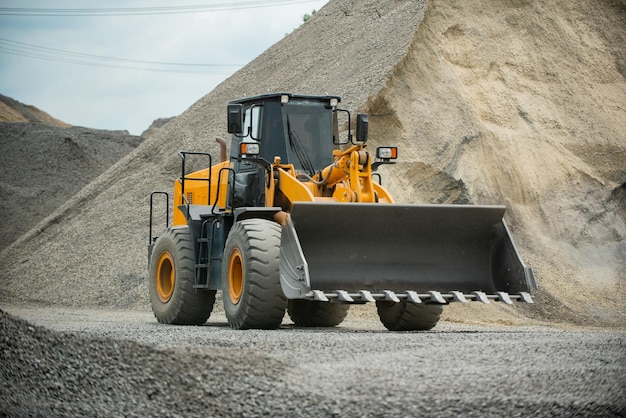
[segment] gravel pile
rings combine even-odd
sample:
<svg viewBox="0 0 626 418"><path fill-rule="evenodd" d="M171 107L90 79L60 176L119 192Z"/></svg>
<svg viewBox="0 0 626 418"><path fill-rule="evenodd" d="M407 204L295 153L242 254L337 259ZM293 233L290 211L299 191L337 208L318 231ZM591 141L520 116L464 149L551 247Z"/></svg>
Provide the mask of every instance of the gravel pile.
<svg viewBox="0 0 626 418"><path fill-rule="evenodd" d="M351 0L330 1L314 17L270 48L179 116L169 122L113 167L81 190L43 222L23 235L9 247L0 253L0 301L95 307L148 308L147 285L148 195L155 190L171 191L174 180L180 173L179 150L216 152L215 136L226 136L225 105L234 98L275 90L314 94L338 94L344 97L343 105L353 111L382 87L393 73L393 68L408 50L425 11L425 1L399 1L393 0L358 2ZM158 207L156 213L160 216L164 213ZM157 230L163 227L159 217ZM36 281L38 286L31 286L31 280Z"/></svg>
<svg viewBox="0 0 626 418"><path fill-rule="evenodd" d="M137 319L132 312L119 312L97 324L98 313L51 310L43 323L63 323L64 332L56 332L25 322L0 311L0 416L141 416L396 417L411 416L528 417L562 416L615 417L626 415L626 403L624 399L626 339L623 334L589 331L585 332L546 330L531 328L489 328L443 325L427 333L389 333L369 324L348 322L345 329L299 329L289 325L274 331L232 331L223 319L204 327L172 327L146 321L144 312Z"/></svg>
<svg viewBox="0 0 626 418"><path fill-rule="evenodd" d="M285 387L277 383L286 367L280 362L248 350L213 349L210 353L195 353L188 349L163 350L131 341L87 337L82 335L54 332L14 318L0 310L0 416L170 416L292 416L325 415L326 407L311 405L313 398L295 400L293 393L280 391Z"/></svg>
<svg viewBox="0 0 626 418"><path fill-rule="evenodd" d="M92 129L83 127L59 127L38 123L22 123L0 122L0 194L0 212L2 216L0 223L0 251L47 217L93 180L142 143L142 138L131 135L125 131L113 131Z"/></svg>

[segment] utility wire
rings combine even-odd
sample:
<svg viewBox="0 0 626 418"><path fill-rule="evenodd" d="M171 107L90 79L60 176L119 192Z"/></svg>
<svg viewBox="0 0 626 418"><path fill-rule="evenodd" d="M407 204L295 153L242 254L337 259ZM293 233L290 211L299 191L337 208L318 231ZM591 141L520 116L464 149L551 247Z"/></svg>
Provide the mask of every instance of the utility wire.
<svg viewBox="0 0 626 418"><path fill-rule="evenodd" d="M228 64L183 63L141 60L121 58L74 52L15 41L4 38L0 38L0 53L41 59L49 61L87 65L100 67L130 69L149 71L166 72L191 73L201 73L230 72L232 69L241 67L243 65Z"/></svg>
<svg viewBox="0 0 626 418"><path fill-rule="evenodd" d="M99 60L112 61L126 62L138 64L153 64L160 65L181 66L204 67L237 67L242 66L239 64L209 64L187 63L182 63L158 61L138 60L113 57L82 53L68 51L60 49L45 47L27 43L15 41L4 38L0 38L0 45L5 44L28 50L35 50L58 54Z"/></svg>
<svg viewBox="0 0 626 418"><path fill-rule="evenodd" d="M207 5L170 6L148 7L112 8L70 8L66 9L44 8L18 8L0 7L0 16L44 16L61 17L84 16L114 16L137 15L176 14L234 10L253 8L269 7L294 4L310 3L316 0L251 0L247 1L216 3Z"/></svg>
<svg viewBox="0 0 626 418"><path fill-rule="evenodd" d="M39 59L48 61L104 67L163 72L192 73L222 73L229 72L233 69L243 67L239 64L213 64L183 63L141 60L112 57L68 51L60 49L46 47L0 38L0 54L5 54ZM86 8L64 9L42 8L16 8L0 7L0 16L41 16L58 17L81 16L112 16L196 13L266 7L313 2L318 0L249 0L245 1L216 3L206 5L169 6L149 7L114 8Z"/></svg>

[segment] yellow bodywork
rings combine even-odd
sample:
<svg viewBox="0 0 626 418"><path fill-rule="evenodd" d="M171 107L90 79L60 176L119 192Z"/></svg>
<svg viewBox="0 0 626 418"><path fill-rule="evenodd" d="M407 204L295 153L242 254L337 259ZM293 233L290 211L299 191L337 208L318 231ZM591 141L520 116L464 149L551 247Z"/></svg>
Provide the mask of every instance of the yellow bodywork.
<svg viewBox="0 0 626 418"><path fill-rule="evenodd" d="M232 167L232 163L225 161L208 168L185 175L185 184L184 197L182 194L182 179L178 178L175 182L174 187L174 207L173 226L180 226L187 225L187 220L184 213L178 207L181 205L191 204L198 205L215 205L223 208L227 206L228 184L229 172ZM215 198L219 191L217 202ZM209 188L209 178L211 179Z"/></svg>
<svg viewBox="0 0 626 418"><path fill-rule="evenodd" d="M371 154L363 149L362 145L356 145L344 151L334 150L334 162L311 178L295 170L293 164L280 164L280 159L276 158L273 167L271 178L266 189L266 198L269 206L282 206L284 210L288 211L294 202L311 201L324 201L370 203L393 203L394 201L389 192L383 187L372 180Z"/></svg>
<svg viewBox="0 0 626 418"><path fill-rule="evenodd" d="M294 202L332 201L338 202L379 203L394 203L393 199L386 189L372 180L371 155L362 145L355 145L344 151L334 150L334 163L312 177L296 171L293 164L281 164L280 157L275 157L266 184L265 194L267 207L281 207L284 211L289 212ZM214 205L226 209L229 190L228 180L233 164L226 161L208 168L185 175L184 197L182 193L182 179L177 179L174 186L174 226L188 224L184 214L178 207L185 204L202 205ZM209 188L209 176L211 180Z"/></svg>

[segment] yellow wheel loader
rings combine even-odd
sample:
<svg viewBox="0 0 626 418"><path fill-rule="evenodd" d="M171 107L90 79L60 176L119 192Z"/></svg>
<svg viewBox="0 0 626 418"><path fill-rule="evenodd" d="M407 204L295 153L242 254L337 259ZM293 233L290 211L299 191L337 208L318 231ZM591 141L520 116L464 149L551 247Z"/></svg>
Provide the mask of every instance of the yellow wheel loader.
<svg viewBox="0 0 626 418"><path fill-rule="evenodd" d="M274 93L234 100L227 105L227 128L232 137L229 156L225 140L217 138L221 148L220 160L213 163L211 154L199 152L181 152L182 174L174 183L172 223L167 205L166 228L158 237L153 235L153 207L156 198L169 201L169 193L155 192L151 195L148 261L151 306L158 322L173 324L203 324L212 312L217 290L222 290L225 314L232 329L271 329L280 326L286 310L295 325L306 327L331 327L342 323L351 304L374 302L383 325L391 331L428 330L437 324L444 305L454 302L532 302L530 290L536 287L533 271L522 263L503 218L504 206L396 204L376 171L383 164L393 164L398 155L396 147L378 147L373 153L367 148L368 118L362 113L353 118L347 110L339 108L340 97ZM194 171L188 166L205 158L207 168Z"/></svg>

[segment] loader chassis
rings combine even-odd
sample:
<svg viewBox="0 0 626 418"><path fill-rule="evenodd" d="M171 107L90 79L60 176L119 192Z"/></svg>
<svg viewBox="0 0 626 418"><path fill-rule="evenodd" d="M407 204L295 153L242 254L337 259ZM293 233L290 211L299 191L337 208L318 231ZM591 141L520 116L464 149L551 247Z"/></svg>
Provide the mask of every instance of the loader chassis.
<svg viewBox="0 0 626 418"><path fill-rule="evenodd" d="M231 101L227 108L227 127L232 136L229 156L224 141L219 139L223 153L217 163L205 152L181 152L182 174L174 183L172 223L169 217L169 193L155 191L150 198L150 225L148 255L150 299L155 316L159 322L175 324L203 324L210 316L218 289L222 291L225 313L232 329L279 327L286 311L297 326L336 326L344 320L351 303L375 302L381 322L390 330L428 330L436 325L444 305L454 302L532 302L529 291L536 287L533 271L521 261L503 217L504 206L446 205L397 205L374 172L381 164L393 164L398 152L395 147L379 147L374 155L367 147L367 115L358 114L354 120L348 111L338 108L341 97L273 93ZM166 201L165 229L158 237L153 235L153 204L158 198ZM205 169L192 171L192 161L205 161Z"/></svg>

